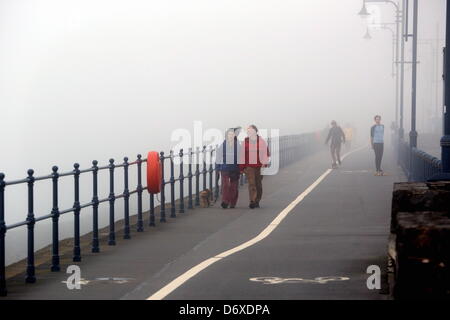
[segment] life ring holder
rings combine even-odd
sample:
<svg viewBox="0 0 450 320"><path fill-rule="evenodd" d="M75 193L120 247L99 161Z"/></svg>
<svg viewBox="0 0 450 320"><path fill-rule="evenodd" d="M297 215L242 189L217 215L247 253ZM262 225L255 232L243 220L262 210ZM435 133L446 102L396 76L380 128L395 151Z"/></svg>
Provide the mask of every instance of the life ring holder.
<svg viewBox="0 0 450 320"><path fill-rule="evenodd" d="M162 168L160 160L159 153L155 151L149 151L147 157L147 189L150 194L156 194L160 193L161 189L162 173Z"/></svg>

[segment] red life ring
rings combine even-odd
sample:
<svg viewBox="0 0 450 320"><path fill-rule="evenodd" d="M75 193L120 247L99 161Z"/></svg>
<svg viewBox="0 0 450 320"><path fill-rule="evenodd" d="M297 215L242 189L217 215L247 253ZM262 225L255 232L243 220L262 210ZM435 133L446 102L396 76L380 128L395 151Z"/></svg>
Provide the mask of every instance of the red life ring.
<svg viewBox="0 0 450 320"><path fill-rule="evenodd" d="M161 184L162 176L161 165L159 155L159 153L155 151L149 151L147 158L147 188L148 192L152 194L158 194L161 190Z"/></svg>

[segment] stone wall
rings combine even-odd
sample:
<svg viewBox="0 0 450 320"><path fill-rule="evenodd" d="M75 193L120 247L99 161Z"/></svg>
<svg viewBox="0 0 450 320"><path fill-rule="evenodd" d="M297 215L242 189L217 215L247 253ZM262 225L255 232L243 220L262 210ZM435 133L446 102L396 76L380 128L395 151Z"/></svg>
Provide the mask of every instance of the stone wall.
<svg viewBox="0 0 450 320"><path fill-rule="evenodd" d="M440 182L436 183L395 183L392 206L391 229L393 236L395 255L394 298L399 299L423 299L450 298L450 182Z"/></svg>

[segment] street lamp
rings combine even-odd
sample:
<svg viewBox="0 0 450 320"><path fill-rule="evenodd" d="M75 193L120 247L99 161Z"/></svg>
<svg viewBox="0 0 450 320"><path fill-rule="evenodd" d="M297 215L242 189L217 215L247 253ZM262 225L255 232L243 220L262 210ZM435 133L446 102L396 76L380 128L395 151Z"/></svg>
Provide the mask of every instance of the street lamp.
<svg viewBox="0 0 450 320"><path fill-rule="evenodd" d="M368 40L372 39L372 35L371 37L369 30L369 27L367 27L367 29L366 33L363 38L367 40Z"/></svg>
<svg viewBox="0 0 450 320"><path fill-rule="evenodd" d="M404 44L403 37L400 36L400 26L404 24L403 13L400 9L398 4L393 1L387 0L363 0L363 6L359 14L362 18L367 18L370 14L367 10L366 3L388 3L392 4L395 8L396 16L396 44L395 48L396 80L396 93L395 116L398 129L398 140L399 144L403 137L403 118L404 74ZM401 43L401 57L399 57L400 48L399 47L399 43ZM371 39L367 38L365 35L365 39Z"/></svg>
<svg viewBox="0 0 450 320"><path fill-rule="evenodd" d="M373 24L374 27L379 27L382 29L390 31L390 32L392 36L392 68L391 73L392 77L398 76L397 75L395 68L396 63L397 65L398 53L396 49L396 45L397 41L395 33L389 26L391 25L395 25L395 23L380 23L378 24ZM397 122L397 110L398 112L397 107L396 110L396 124ZM396 97L396 107L398 104L398 100ZM396 92L397 94L397 89Z"/></svg>
<svg viewBox="0 0 450 320"><path fill-rule="evenodd" d="M363 4L363 7L362 8L358 14L358 15L362 17L361 18L365 19L366 17L367 19L370 14L367 10L366 3L364 0Z"/></svg>

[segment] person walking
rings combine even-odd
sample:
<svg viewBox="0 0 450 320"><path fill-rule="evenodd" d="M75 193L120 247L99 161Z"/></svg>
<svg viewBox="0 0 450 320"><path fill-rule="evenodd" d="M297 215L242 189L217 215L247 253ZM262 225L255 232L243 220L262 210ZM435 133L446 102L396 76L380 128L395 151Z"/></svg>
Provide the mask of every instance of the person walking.
<svg viewBox="0 0 450 320"><path fill-rule="evenodd" d="M229 205L231 208L235 208L238 198L238 193L240 173L240 169L238 161L240 158L240 151L241 147L237 138L238 132L240 128L231 128L226 131L225 139L221 146L217 149L216 160L216 168L219 173L220 171L221 178L222 200L221 207L227 209Z"/></svg>
<svg viewBox="0 0 450 320"><path fill-rule="evenodd" d="M337 168L337 164L341 165L342 163L340 156L341 144L346 142L346 140L344 132L341 127L338 126L336 121L333 120L331 123L331 127L328 134L325 144L327 144L331 140L330 148L332 159L332 168L335 169Z"/></svg>
<svg viewBox="0 0 450 320"><path fill-rule="evenodd" d="M266 141L258 135L258 128L254 125L250 125L247 129L247 133L248 137L243 141L240 163L240 170L245 173L248 181L249 198L250 200L249 207L252 209L260 207L260 201L262 197L263 190L262 185L263 176L261 174L261 167L267 167L270 159L270 153Z"/></svg>
<svg viewBox="0 0 450 320"><path fill-rule="evenodd" d="M351 125L349 124L348 123L344 129L345 139L345 146L346 151L350 151L353 137L353 129Z"/></svg>
<svg viewBox="0 0 450 320"><path fill-rule="evenodd" d="M379 115L374 116L375 124L371 128L370 132L372 149L374 150L375 156L376 176L380 176L384 175L383 171L381 167L382 160L384 148L384 126L381 122L381 116Z"/></svg>

